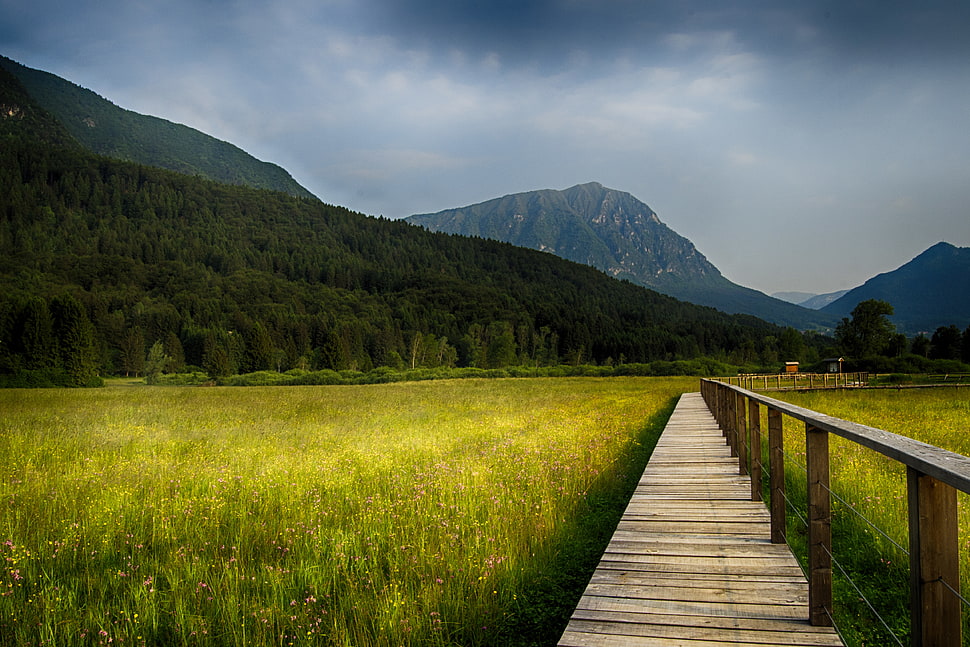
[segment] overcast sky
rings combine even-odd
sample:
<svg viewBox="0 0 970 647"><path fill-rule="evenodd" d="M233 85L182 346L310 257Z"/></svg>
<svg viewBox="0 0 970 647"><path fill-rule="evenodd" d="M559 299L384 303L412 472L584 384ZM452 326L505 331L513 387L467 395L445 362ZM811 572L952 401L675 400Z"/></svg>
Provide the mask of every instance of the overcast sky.
<svg viewBox="0 0 970 647"><path fill-rule="evenodd" d="M688 238L731 280L769 293L784 290L824 292L853 287L878 273L893 270L940 240L970 247L970 2L889 1L493 0L105 0L89 1L0 0L0 54L87 87L125 108L187 124L282 166L322 200L366 213L395 218L472 204L507 194L595 181L632 194L652 207L669 227Z"/></svg>

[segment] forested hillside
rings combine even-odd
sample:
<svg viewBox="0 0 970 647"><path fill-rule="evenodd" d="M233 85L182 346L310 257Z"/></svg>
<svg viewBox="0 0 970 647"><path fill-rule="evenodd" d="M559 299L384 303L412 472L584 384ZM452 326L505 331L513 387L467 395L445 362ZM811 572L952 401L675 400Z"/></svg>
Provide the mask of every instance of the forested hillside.
<svg viewBox="0 0 970 647"><path fill-rule="evenodd" d="M187 126L124 109L91 91L47 72L31 69L0 55L0 69L16 77L37 104L53 115L72 137L92 152L112 157L204 177L218 181L280 191L299 197L314 198L312 194L293 179L286 170L274 164L258 160L233 144L219 140Z"/></svg>
<svg viewBox="0 0 970 647"><path fill-rule="evenodd" d="M751 361L778 344L784 331L755 318L732 316L682 302L555 257L497 242L429 232L403 222L372 218L337 207L273 192L228 185L92 155L76 146L59 146L56 122L17 93L6 92L0 128L0 314L0 373L59 374L68 382L82 385L98 374L138 374L154 348L171 371L197 365L214 376L264 369L367 369L374 367L551 365L561 362L642 362L711 356Z"/></svg>

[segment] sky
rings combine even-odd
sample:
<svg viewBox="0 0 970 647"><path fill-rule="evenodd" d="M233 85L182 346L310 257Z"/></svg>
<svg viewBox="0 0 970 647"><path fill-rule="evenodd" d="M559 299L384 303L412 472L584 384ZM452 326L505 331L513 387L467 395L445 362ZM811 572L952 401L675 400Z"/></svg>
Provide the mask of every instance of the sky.
<svg viewBox="0 0 970 647"><path fill-rule="evenodd" d="M828 292L855 287L878 273L894 270L939 241L970 247L970 1L837 0L720 2L707 0L149 0L0 0L0 53L32 68L46 70L96 92L124 108L182 123L237 145L256 157L279 164L323 201L391 219L463 206L522 191L560 189L591 181L630 193L650 206L671 229L686 237L731 281L763 291Z"/></svg>

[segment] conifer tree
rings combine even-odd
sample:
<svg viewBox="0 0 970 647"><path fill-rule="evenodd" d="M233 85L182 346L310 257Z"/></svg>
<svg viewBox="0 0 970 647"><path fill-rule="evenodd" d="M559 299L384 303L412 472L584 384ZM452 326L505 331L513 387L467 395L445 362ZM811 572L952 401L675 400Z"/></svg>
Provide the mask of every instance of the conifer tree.
<svg viewBox="0 0 970 647"><path fill-rule="evenodd" d="M149 350L147 358L145 362L145 380L147 384L156 384L161 375L171 359L165 352L164 346L162 342L156 341Z"/></svg>
<svg viewBox="0 0 970 647"><path fill-rule="evenodd" d="M97 381L96 349L93 328L83 307L72 295L66 294L52 300L51 306L54 334L57 339L60 363L68 375L69 386L88 386Z"/></svg>
<svg viewBox="0 0 970 647"><path fill-rule="evenodd" d="M970 324L963 332L961 348L961 360L965 363L970 364Z"/></svg>
<svg viewBox="0 0 970 647"><path fill-rule="evenodd" d="M164 368L166 371L175 373L183 370L185 366L185 359L183 346L178 336L172 331L168 331L165 336L164 343L164 351L169 360L168 364Z"/></svg>
<svg viewBox="0 0 970 647"><path fill-rule="evenodd" d="M46 300L38 296L29 300L24 308L21 320L20 341L23 353L24 367L28 369L41 370L53 368L58 364L57 349L57 343L54 334L51 316Z"/></svg>

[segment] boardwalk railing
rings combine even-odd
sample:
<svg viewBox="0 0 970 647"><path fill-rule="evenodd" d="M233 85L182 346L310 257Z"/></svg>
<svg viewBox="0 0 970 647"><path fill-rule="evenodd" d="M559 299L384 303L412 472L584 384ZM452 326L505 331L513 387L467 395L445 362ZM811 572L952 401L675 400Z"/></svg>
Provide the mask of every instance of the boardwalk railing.
<svg viewBox="0 0 970 647"><path fill-rule="evenodd" d="M762 486L761 405L767 406L770 508L772 542L785 542L785 493L783 427L784 414L805 423L807 473L809 620L814 626L832 625L832 551L828 440L831 433L880 453L907 466L910 569L911 646L961 646L961 612L957 510L957 490L970 493L970 458L875 428L853 423L780 401L724 382L701 380L701 394L725 434L733 456L738 456L740 473L750 474L752 499L760 499Z"/></svg>
<svg viewBox="0 0 970 647"><path fill-rule="evenodd" d="M868 385L870 378L870 374L866 372L832 373L800 373L762 374L741 374L733 377L711 378L717 381L723 382L751 390L788 389L816 389L861 387Z"/></svg>

